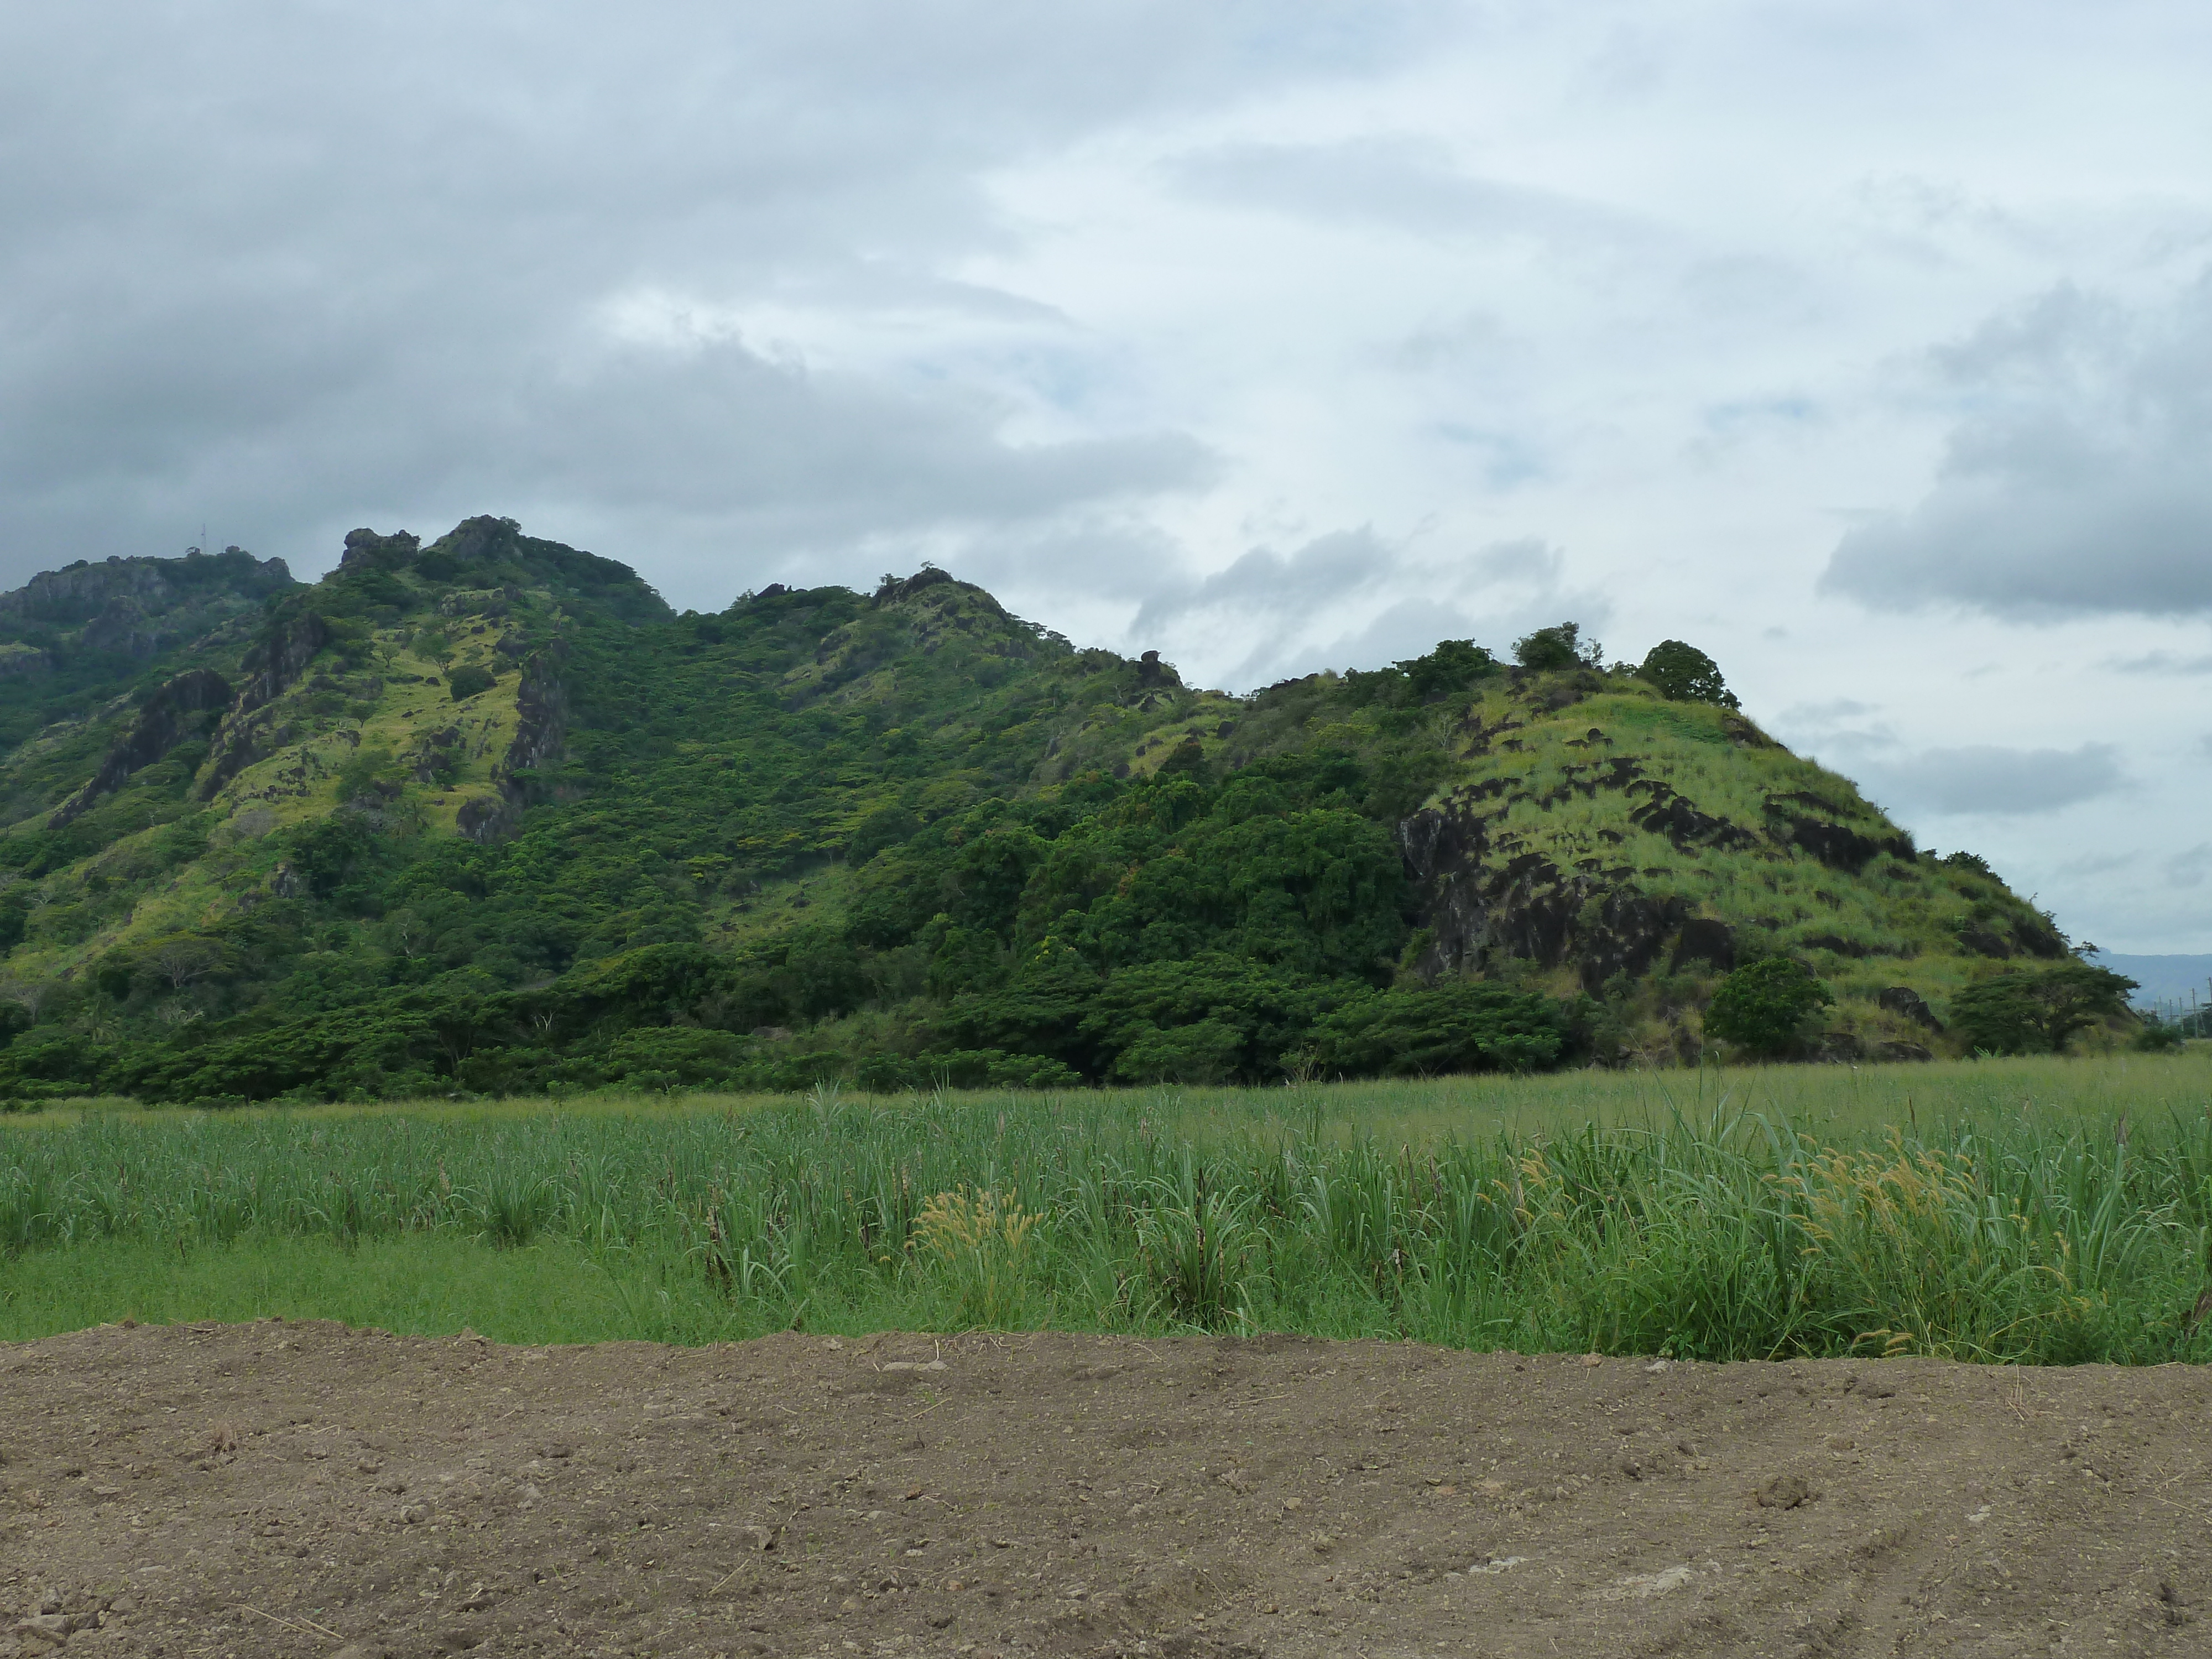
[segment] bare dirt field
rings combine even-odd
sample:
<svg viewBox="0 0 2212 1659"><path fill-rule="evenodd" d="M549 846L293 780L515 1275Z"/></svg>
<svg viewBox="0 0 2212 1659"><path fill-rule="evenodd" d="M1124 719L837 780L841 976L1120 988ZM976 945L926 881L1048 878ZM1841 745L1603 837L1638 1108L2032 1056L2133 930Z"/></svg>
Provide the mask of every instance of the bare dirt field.
<svg viewBox="0 0 2212 1659"><path fill-rule="evenodd" d="M2191 1369L2001 1371L1920 1361L1717 1365L1468 1354L1395 1345L1266 1340L790 1336L724 1348L522 1348L270 1322L242 1327L107 1328L0 1350L0 1652L244 1656L908 1654L1157 1656L2208 1654L2212 1645L2212 1377Z"/></svg>

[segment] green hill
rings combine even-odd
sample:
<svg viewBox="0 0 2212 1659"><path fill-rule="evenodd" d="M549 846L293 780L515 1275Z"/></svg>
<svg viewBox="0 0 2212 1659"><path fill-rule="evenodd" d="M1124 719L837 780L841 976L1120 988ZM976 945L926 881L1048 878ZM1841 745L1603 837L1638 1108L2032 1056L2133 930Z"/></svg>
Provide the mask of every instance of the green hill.
<svg viewBox="0 0 2212 1659"><path fill-rule="evenodd" d="M1192 1080L1692 1060L1716 979L1737 964L1785 955L1821 976L1835 1000L1796 1053L1907 1056L1957 1045L1942 1026L1962 988L2069 950L2055 927L1972 859L1929 860L1844 780L1789 754L1734 709L1714 674L1647 678L1553 649L1546 668L1502 665L1463 641L1389 670L1309 677L1243 698L1186 687L1169 665L1077 647L933 568L866 593L769 587L713 615L675 614L627 567L476 518L435 543L354 532L339 568L312 587L242 552L74 566L0 599L0 1097L19 1101L99 1091L192 1101L632 1086Z"/></svg>

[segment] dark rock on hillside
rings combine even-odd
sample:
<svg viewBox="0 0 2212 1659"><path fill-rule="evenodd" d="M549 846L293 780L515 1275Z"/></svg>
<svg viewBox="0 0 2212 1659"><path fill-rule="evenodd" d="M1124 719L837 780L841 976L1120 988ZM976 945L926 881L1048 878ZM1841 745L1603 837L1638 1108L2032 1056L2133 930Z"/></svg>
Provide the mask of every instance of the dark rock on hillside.
<svg viewBox="0 0 2212 1659"><path fill-rule="evenodd" d="M156 655L166 636L139 604L126 598L113 599L83 629L80 641L87 649L125 654L143 661Z"/></svg>
<svg viewBox="0 0 2212 1659"><path fill-rule="evenodd" d="M1669 962L1669 972L1679 972L1692 963L1703 962L1716 971L1726 973L1736 965L1735 932L1725 923L1715 919L1692 918L1684 922Z"/></svg>
<svg viewBox="0 0 2212 1659"><path fill-rule="evenodd" d="M298 586L281 557L263 561L234 548L219 555L195 553L183 558L112 557L97 563L82 561L60 570L41 573L20 589L0 594L0 623L70 628L100 622L114 638L136 621L158 617L197 599L219 594L253 599L289 591Z"/></svg>
<svg viewBox="0 0 2212 1659"><path fill-rule="evenodd" d="M495 840L511 831L526 799L520 775L556 763L563 751L570 702L560 671L567 657L566 647L557 640L526 659L517 696L517 726L507 752L493 771L500 796L479 798L464 804L456 823L464 836L480 842Z"/></svg>
<svg viewBox="0 0 2212 1659"><path fill-rule="evenodd" d="M1594 993L1616 975L1641 975L1680 941L1691 920L1680 898L1653 899L1605 874L1569 873L1540 854L1523 854L1500 863L1491 860L1482 818L1463 810L1430 808L1401 822L1397 837L1408 873L1415 884L1430 943L1418 967L1425 974L1478 970L1490 962L1520 958L1549 968L1571 964L1585 988ZM1698 921L1691 955L1704 956L1718 950L1733 958L1733 939L1722 924Z"/></svg>
<svg viewBox="0 0 2212 1659"><path fill-rule="evenodd" d="M205 722L194 717L223 708L231 699L231 687L218 673L204 669L189 671L166 682L148 699L131 732L110 750L95 775L57 809L48 826L58 830L76 819L102 796L119 787L132 773L158 762Z"/></svg>
<svg viewBox="0 0 2212 1659"><path fill-rule="evenodd" d="M1758 835L1720 817L1702 812L1668 786L1655 780L1639 779L1626 786L1629 793L1647 793L1650 798L1630 814L1632 822L1649 831L1667 836L1679 848L1698 845L1737 850L1759 843Z"/></svg>
<svg viewBox="0 0 2212 1659"><path fill-rule="evenodd" d="M1883 989L1877 996L1877 1006L1884 1010L1910 1019L1932 1031L1940 1031L1943 1029L1932 1010L1918 993L1907 987L1893 987Z"/></svg>
<svg viewBox="0 0 2212 1659"><path fill-rule="evenodd" d="M2055 960L2069 954L2068 942L2056 929L2039 919L2017 915L2011 923L2012 934L2019 947L2029 954L2045 960Z"/></svg>
<svg viewBox="0 0 2212 1659"><path fill-rule="evenodd" d="M1988 928L1978 926L1967 926L1959 930L1958 938L1961 948L1969 952L2001 959L2009 958L2014 954L2014 946L2008 939Z"/></svg>
<svg viewBox="0 0 2212 1659"><path fill-rule="evenodd" d="M926 566L914 575L902 579L884 575L872 599L873 605L880 606L910 599L930 587L956 580L948 571L932 566ZM756 597L767 598L781 594L784 590L781 585L773 585Z"/></svg>
<svg viewBox="0 0 2212 1659"><path fill-rule="evenodd" d="M298 680L331 636L322 617L305 611L276 627L248 653L242 665L246 678L216 733L210 760L200 777L197 793L201 801L210 799L230 778L268 753L261 711Z"/></svg>
<svg viewBox="0 0 2212 1659"><path fill-rule="evenodd" d="M340 564L342 569L366 563L402 562L412 558L420 550L419 538L404 531L386 537L367 527L353 530L345 535Z"/></svg>
<svg viewBox="0 0 2212 1659"><path fill-rule="evenodd" d="M1791 811L1788 799L1770 799L1767 803L1769 816L1778 821L1773 831L1777 837L1797 847L1827 866L1856 876L1877 856L1886 854L1904 860L1911 860L1917 854L1910 838L1900 836L1879 839L1825 819Z"/></svg>

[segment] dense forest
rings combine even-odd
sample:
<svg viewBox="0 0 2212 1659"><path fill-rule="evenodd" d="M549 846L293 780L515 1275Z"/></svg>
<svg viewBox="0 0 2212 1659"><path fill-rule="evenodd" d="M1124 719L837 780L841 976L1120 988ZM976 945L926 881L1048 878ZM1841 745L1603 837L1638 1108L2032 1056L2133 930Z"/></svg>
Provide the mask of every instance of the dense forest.
<svg viewBox="0 0 2212 1659"><path fill-rule="evenodd" d="M1463 640L1382 670L1312 675L1241 698L1190 688L1163 661L1078 647L934 568L857 592L766 588L714 614L674 613L629 568L483 518L434 542L356 531L337 571L310 586L244 551L71 565L0 599L0 1099L109 1094L187 1103L624 1087L1135 1084L1693 1062L1704 1053L1887 1059L2111 1040L2126 982L2079 963L2056 927L1971 854L1928 857L1846 781L1788 752L1742 714L1711 657L1680 641L1611 665L1570 623L1518 641L1509 661Z"/></svg>

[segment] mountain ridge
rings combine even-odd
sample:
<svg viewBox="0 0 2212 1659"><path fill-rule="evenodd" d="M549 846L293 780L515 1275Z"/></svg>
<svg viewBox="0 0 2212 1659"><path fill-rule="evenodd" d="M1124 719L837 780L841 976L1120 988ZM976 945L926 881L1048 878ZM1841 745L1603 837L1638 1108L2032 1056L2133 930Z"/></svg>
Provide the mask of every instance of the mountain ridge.
<svg viewBox="0 0 2212 1659"><path fill-rule="evenodd" d="M46 653L44 669L0 678L1 1096L24 1100L102 1090L173 1100L716 1084L1129 1081L1698 1057L1712 984L1736 964L1786 954L1832 982L1837 1002L1802 1051L1839 1058L1942 1051L1949 997L1990 974L2067 957L2064 935L1971 857L1931 860L1848 781L1791 754L1735 708L1709 659L1677 641L1676 672L1598 665L1566 629L1528 664L1503 664L1466 641L1386 669L1308 675L1243 697L1189 687L1162 660L1078 647L940 569L884 579L873 592L769 586L713 614L674 611L629 568L479 516L435 539L354 531L337 568L311 585L246 553L70 567L0 599L0 642Z"/></svg>

